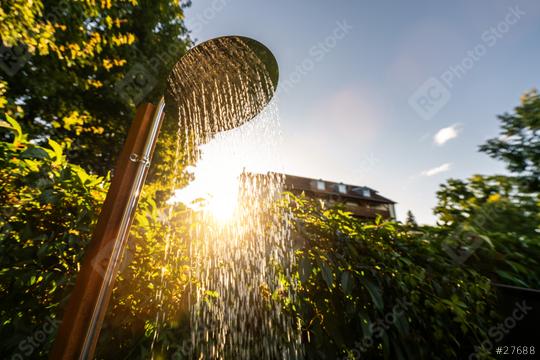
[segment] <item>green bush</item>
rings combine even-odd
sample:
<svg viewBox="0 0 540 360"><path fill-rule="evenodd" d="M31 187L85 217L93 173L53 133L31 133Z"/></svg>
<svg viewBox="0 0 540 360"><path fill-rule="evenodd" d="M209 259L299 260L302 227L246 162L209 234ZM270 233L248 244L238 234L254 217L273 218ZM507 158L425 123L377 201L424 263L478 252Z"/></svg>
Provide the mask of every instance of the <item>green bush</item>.
<svg viewBox="0 0 540 360"><path fill-rule="evenodd" d="M308 359L339 358L434 359L465 358L485 339L489 328L496 316L493 312L495 297L491 289L489 279L470 269L456 265L437 243L428 240L420 233L412 233L396 223L378 220L373 224L362 223L340 209L325 209L317 202L306 198L291 196L296 232L299 236L298 269L299 292L297 302L288 306L300 320L303 328Z"/></svg>
<svg viewBox="0 0 540 360"><path fill-rule="evenodd" d="M495 295L490 286L490 279L531 286L538 284L538 274L529 271L536 259L522 260L529 252L538 252L534 228L537 203L530 196L525 209L534 216L519 213L524 196L519 195L519 201L501 192L504 184L487 185L476 178L474 186L465 182L449 184L439 196L448 223L440 227L411 227L378 219L375 223L362 223L340 208L326 209L318 202L289 194L283 204L293 214L296 243L298 293L296 299L284 299L284 306L301 324L308 358L446 358L465 357L488 336L486 332L498 317L494 311ZM71 145L48 140L48 146L39 146L28 140L17 123L9 117L0 124L7 131L0 145L0 281L1 307L0 350L2 354L20 354L30 358L45 358L54 338L59 318L75 279L83 252L90 238L109 184L109 179L90 174L66 160L64 153ZM186 354L189 337L185 290L190 281L184 246L181 242L174 242L174 253L179 255L175 262L164 262L167 233L180 238L190 224L186 222L186 208L176 207L163 222L163 211L174 177L169 170L173 159L171 137L163 137L149 181L144 188L128 246L128 263L119 274L99 343L97 357L101 359L119 358L146 359L153 353L168 359L176 350ZM473 227L486 243L475 251L465 265L457 263L442 246L460 226ZM514 238L502 222L522 219L521 226L513 226ZM496 207L486 222L474 221L490 207ZM459 191L471 191L468 202L460 203ZM160 331L156 334L156 313L167 315L159 320ZM162 290L163 303L156 298L156 290ZM187 181L179 163L181 183ZM486 196L479 196L478 186L484 190Z"/></svg>
<svg viewBox="0 0 540 360"><path fill-rule="evenodd" d="M59 144L50 139L48 147L38 146L29 141L17 122L9 117L0 124L11 135L5 134L9 140L0 142L0 289L1 303L0 352L3 356L17 354L32 359L45 358L54 338L64 308L75 280L85 248L90 239L109 185L107 178L89 174L78 166L67 162L64 152L69 144ZM167 232L182 231L183 221L172 221L168 224L179 224L173 228L163 221L162 205L166 197L163 182L170 181L170 176L147 184L143 190L131 233L127 251L127 266L123 266L118 276L98 346L98 357L110 359L129 354L129 358L148 359L155 328L156 313L166 310L167 317L162 320L162 329L155 345L156 350L167 346L177 331L185 331L185 323L178 322L185 309L182 305L184 289L188 283L186 267L164 262L165 243L164 239ZM156 292L160 287L163 292L164 303L156 301ZM167 151L161 151L162 161L169 161L170 157ZM181 217L184 209L175 209L172 216ZM153 175L160 175L161 165L152 169ZM174 245L177 252L183 254L181 243ZM161 144L161 148L170 148L168 144Z"/></svg>
<svg viewBox="0 0 540 360"><path fill-rule="evenodd" d="M63 153L66 145L50 140L47 147L37 146L27 140L20 127L14 120L8 117L8 123L2 121L0 125L12 133L12 141L0 141L0 296L2 300L0 311L2 325L0 329L0 351L3 355L17 353L37 359L50 346L55 330L47 331L47 339L36 342L37 346L25 347L28 338L50 321L54 322L59 305L64 303L77 272L83 249L90 240L92 226L95 222L106 193L108 184L107 179L89 174L78 166L67 162Z"/></svg>

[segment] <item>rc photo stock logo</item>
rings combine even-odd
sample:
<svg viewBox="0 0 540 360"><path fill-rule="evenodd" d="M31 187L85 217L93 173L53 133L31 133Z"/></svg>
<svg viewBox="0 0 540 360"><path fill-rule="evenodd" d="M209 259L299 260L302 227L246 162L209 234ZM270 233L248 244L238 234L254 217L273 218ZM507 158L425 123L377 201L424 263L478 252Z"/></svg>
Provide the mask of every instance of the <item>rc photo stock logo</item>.
<svg viewBox="0 0 540 360"><path fill-rule="evenodd" d="M113 84L116 92L124 103L129 106L140 103L154 88L158 81L158 77L162 70L175 62L182 49L178 43L171 43L166 48L159 52L154 54L149 58L138 48L135 46L130 49L133 56L138 58L139 62L135 63L124 76Z"/></svg>
<svg viewBox="0 0 540 360"><path fill-rule="evenodd" d="M443 242L442 248L457 265L461 265L483 244L484 240L477 234L471 231L459 229Z"/></svg>
<svg viewBox="0 0 540 360"><path fill-rule="evenodd" d="M30 359L35 358L31 356L44 344L45 344L56 330L60 324L60 320L47 317L45 323L37 330L18 343L16 352L7 359L14 360L19 360Z"/></svg>
<svg viewBox="0 0 540 360"><path fill-rule="evenodd" d="M390 328L400 321L407 321L403 319L407 310L413 305L407 298L399 298L392 308L392 310L386 314L383 318L379 318L372 322L370 322L367 328L367 332L360 341L355 342L355 348L351 350L350 354L341 360L358 360L362 359L362 354L375 344L375 339L382 339L385 334Z"/></svg>
<svg viewBox="0 0 540 360"><path fill-rule="evenodd" d="M512 313L501 322L487 330L487 338L478 346L474 347L475 351L468 356L468 360L478 360L484 358L481 354L492 353L495 344L500 343L511 330L515 328L519 322L525 318L534 308L528 305L524 299L523 301L515 303ZM535 357L522 357L525 359ZM498 347L497 354L501 353L500 352Z"/></svg>
<svg viewBox="0 0 540 360"><path fill-rule="evenodd" d="M416 113L426 120L430 120L432 118L448 104L451 98L451 91L455 84L460 80L487 54L488 50L496 45L526 13L518 6L509 9L503 19L495 25L490 27L481 34L479 43L467 51L465 56L462 60L455 64L450 66L437 77L432 77L427 80L415 90L408 100L409 105L414 109Z"/></svg>
<svg viewBox="0 0 540 360"><path fill-rule="evenodd" d="M139 63L133 66L128 72L123 79L116 83L116 91L120 96L124 102L124 103L129 104L132 102L136 104L140 102L153 88L157 84L157 79L143 64Z"/></svg>
<svg viewBox="0 0 540 360"><path fill-rule="evenodd" d="M275 98L279 97L283 94L286 94L306 77L310 73L314 71L318 64L322 62L326 58L329 53L337 47L338 43L342 40L349 34L353 27L347 20L344 19L336 22L335 26L327 36L309 49L308 54L295 68L295 70L288 75L286 79L283 80L279 86L280 91Z"/></svg>
<svg viewBox="0 0 540 360"><path fill-rule="evenodd" d="M110 260L110 256L113 251L114 242L110 242L101 249L96 257L92 260L91 264L93 269L100 275L104 278L107 272L108 265ZM133 259L135 255L134 250L130 246L126 246L126 249L120 261L120 265L117 271L120 273L130 264Z"/></svg>

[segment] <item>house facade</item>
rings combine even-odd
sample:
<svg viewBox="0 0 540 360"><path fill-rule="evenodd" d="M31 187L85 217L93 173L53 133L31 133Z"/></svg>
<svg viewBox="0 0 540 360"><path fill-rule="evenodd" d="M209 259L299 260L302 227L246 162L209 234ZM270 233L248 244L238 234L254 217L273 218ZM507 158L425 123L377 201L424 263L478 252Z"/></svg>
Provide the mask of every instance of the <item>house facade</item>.
<svg viewBox="0 0 540 360"><path fill-rule="evenodd" d="M386 219L396 219L395 206L396 202L381 195L375 190L369 187L334 182L285 174L283 174L285 190L298 195L303 193L308 196L313 198L322 200L329 206L337 204L341 204L357 218L369 220L375 219L379 215Z"/></svg>

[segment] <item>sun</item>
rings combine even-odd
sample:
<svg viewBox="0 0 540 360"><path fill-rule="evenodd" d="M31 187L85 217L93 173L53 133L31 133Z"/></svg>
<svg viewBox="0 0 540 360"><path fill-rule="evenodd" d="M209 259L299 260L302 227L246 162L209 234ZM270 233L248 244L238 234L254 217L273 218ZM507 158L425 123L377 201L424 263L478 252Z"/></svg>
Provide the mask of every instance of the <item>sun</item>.
<svg viewBox="0 0 540 360"><path fill-rule="evenodd" d="M195 172L195 178L190 184L183 188L175 191L174 195L169 201L169 203L176 203L180 202L195 211L201 213L209 219L211 219L222 225L232 222L238 207L239 180L240 174L233 173L230 169L220 169L216 167L202 171L198 168Z"/></svg>
<svg viewBox="0 0 540 360"><path fill-rule="evenodd" d="M174 195L169 201L169 203L176 203L180 202L197 212L199 212L221 225L232 222L238 207L238 198L240 182L240 176L243 171L243 167L238 163L238 159L223 151L214 151L214 147L206 147L204 155L195 166L187 169L193 176L194 180L185 187L175 191Z"/></svg>
<svg viewBox="0 0 540 360"><path fill-rule="evenodd" d="M194 166L190 166L186 170L193 175L193 179L186 187L176 190L169 203L181 203L222 225L232 223L244 212L244 205L249 206L249 204L239 204L242 174L248 171L253 173L268 171L276 162L274 158L276 143L273 132L278 127L275 113L269 110L241 127L218 134L209 142L200 146L201 156Z"/></svg>
<svg viewBox="0 0 540 360"><path fill-rule="evenodd" d="M233 220L238 206L237 191L229 191L227 192L219 193L208 200L205 206L204 210L216 221L221 224L229 223ZM238 182L236 186L239 186Z"/></svg>

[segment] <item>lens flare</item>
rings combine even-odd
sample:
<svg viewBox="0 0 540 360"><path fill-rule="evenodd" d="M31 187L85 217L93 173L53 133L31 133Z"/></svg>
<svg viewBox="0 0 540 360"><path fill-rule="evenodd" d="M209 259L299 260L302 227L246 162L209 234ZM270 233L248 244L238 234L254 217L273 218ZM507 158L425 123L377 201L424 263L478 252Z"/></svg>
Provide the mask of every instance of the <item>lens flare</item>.
<svg viewBox="0 0 540 360"><path fill-rule="evenodd" d="M236 212L238 205L239 178L241 173L229 166L224 165L224 159L206 157L201 163L199 167L194 168L193 174L195 178L189 185L182 189L176 191L174 196L168 202L173 203L180 202L195 211L207 213L207 217L212 218L217 222L224 225L232 221Z"/></svg>
<svg viewBox="0 0 540 360"><path fill-rule="evenodd" d="M185 187L175 191L174 195L169 201L169 203L176 203L180 202L195 211L200 212L204 212L220 224L230 223L233 219L238 205L239 179L243 170L243 166L241 161L238 157L234 157L231 151L226 151L227 147L222 147L223 140L217 139L215 141L201 146L202 154L201 158L196 165L188 168L188 172L193 176L194 180Z"/></svg>

